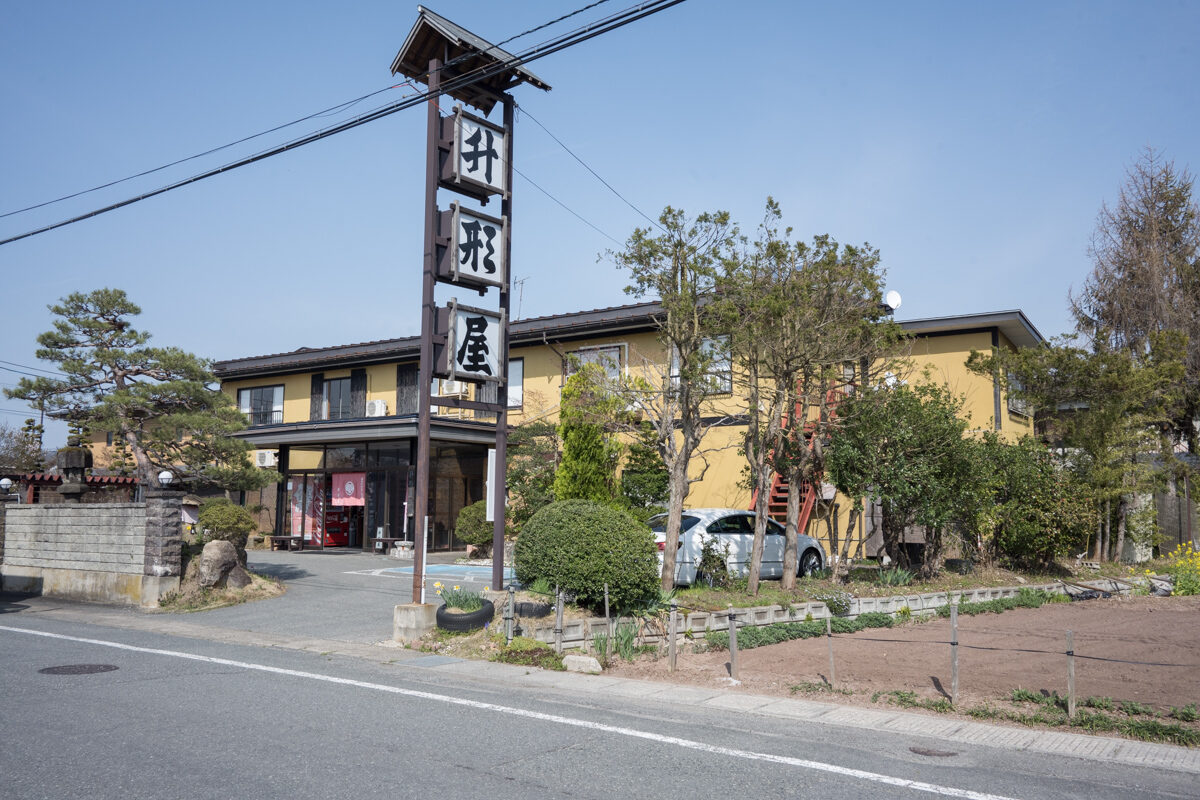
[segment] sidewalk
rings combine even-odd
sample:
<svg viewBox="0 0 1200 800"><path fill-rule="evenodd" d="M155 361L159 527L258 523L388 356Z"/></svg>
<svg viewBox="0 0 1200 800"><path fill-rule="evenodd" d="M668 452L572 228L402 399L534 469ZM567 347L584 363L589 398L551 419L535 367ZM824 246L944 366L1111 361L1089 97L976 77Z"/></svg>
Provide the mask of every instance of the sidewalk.
<svg viewBox="0 0 1200 800"><path fill-rule="evenodd" d="M357 658L409 668L436 670L493 686L498 684L578 695L583 693L635 699L644 704L695 706L734 714L778 717L858 729L903 732L960 744L966 743L1143 766L1200 774L1200 749L1051 731L1000 726L889 709L867 709L820 702L756 695L733 689L712 689L619 678L537 670L526 667L459 659L410 650L391 641L393 605L410 601L411 575L375 572L403 564L376 556L342 552L298 553L251 551L251 565L256 571L277 576L289 586L285 596L239 606L189 614L156 614L128 608L74 603L50 598L0 595L0 610L6 623L19 625L22 613L35 613L39 617L256 647L272 647ZM433 554L431 563L451 564L460 554Z"/></svg>

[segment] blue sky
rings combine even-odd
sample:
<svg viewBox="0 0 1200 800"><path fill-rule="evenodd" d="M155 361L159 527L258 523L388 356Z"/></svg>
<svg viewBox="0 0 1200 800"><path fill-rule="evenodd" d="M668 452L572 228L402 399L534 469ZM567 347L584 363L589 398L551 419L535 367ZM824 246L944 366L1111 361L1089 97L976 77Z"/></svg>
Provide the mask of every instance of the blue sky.
<svg viewBox="0 0 1200 800"><path fill-rule="evenodd" d="M1067 294L1089 271L1087 248L1101 202L1114 200L1126 169L1146 146L1158 148L1179 167L1200 168L1200 4L1189 2L744 2L692 1L529 65L554 91L519 87L515 167L513 238L514 307L532 316L626 303L625 278L602 254L618 245L551 201L532 181L619 243L644 220L580 166L528 117L532 115L642 211L655 217L667 203L694 212L726 208L749 230L757 224L768 194L780 200L787 221L803 239L819 233L880 248L889 286L904 295L900 319L1022 308L1046 336L1068 331ZM155 339L217 360L418 333L425 112L414 108L279 157L78 224L0 247L0 359L34 366L35 336L52 324L46 305L74 290L121 287L144 309L137 323ZM8 3L0 14L0 214L42 202L183 158L395 84L388 67L417 15L415 3L240 2L181 3ZM39 210L0 218L0 239L132 196L402 97L396 88L347 110L163 172ZM492 41L504 40L583 4L431 0L430 8ZM515 53L633 2L612 1L506 46ZM0 398L0 421L20 426L24 405ZM0 369L0 385L13 385L18 374Z"/></svg>

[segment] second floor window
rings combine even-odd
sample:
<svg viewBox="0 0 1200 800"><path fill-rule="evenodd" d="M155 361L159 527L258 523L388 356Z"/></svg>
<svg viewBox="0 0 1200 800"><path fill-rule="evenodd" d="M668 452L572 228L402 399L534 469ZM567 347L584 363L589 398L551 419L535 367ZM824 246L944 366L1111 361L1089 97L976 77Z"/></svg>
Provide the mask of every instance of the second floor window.
<svg viewBox="0 0 1200 800"><path fill-rule="evenodd" d="M249 425L260 425L279 424L283 422L283 385L242 389L238 390L238 403L239 411L247 416Z"/></svg>
<svg viewBox="0 0 1200 800"><path fill-rule="evenodd" d="M323 419L332 420L348 419L352 417L351 406L351 379L347 378L325 380L323 390Z"/></svg>
<svg viewBox="0 0 1200 800"><path fill-rule="evenodd" d="M508 372L507 404L509 408L520 408L523 404L523 358L509 359Z"/></svg>
<svg viewBox="0 0 1200 800"><path fill-rule="evenodd" d="M619 345L583 348L569 353L565 377L571 377L578 369L577 365L590 364L596 364L602 368L610 379L615 381L620 378L623 365L623 347Z"/></svg>
<svg viewBox="0 0 1200 800"><path fill-rule="evenodd" d="M728 394L732 392L732 358L728 336L719 336L714 338L706 338L701 343L698 356L704 370L700 380L705 394ZM673 352L670 367L671 386L678 387L680 375L680 360L677 353Z"/></svg>

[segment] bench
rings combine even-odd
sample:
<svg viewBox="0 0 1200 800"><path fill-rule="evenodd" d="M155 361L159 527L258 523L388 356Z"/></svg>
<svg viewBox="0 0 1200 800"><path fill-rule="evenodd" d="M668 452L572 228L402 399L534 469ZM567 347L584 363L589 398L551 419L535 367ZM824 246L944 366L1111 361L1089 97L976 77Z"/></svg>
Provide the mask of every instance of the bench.
<svg viewBox="0 0 1200 800"><path fill-rule="evenodd" d="M368 539L373 543L372 547L375 552L387 554L393 545L399 543L407 541L402 538L395 538L380 537Z"/></svg>
<svg viewBox="0 0 1200 800"><path fill-rule="evenodd" d="M271 550L303 550L303 541L301 537L295 536L269 536L270 542Z"/></svg>

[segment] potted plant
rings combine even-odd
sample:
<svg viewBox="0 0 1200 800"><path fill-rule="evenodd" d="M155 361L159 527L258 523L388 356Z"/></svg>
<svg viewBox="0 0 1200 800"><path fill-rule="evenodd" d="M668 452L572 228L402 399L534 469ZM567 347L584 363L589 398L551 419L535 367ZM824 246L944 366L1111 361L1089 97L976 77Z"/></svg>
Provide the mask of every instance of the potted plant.
<svg viewBox="0 0 1200 800"><path fill-rule="evenodd" d="M437 626L444 630L455 632L469 632L483 627L493 619L495 614L494 604L479 593L463 590L457 585L449 589L438 582L434 584L437 594L444 603L437 608L435 617ZM488 587L484 587L484 592L488 591Z"/></svg>

